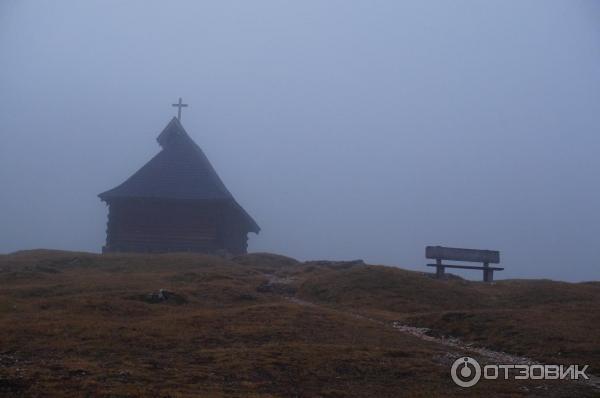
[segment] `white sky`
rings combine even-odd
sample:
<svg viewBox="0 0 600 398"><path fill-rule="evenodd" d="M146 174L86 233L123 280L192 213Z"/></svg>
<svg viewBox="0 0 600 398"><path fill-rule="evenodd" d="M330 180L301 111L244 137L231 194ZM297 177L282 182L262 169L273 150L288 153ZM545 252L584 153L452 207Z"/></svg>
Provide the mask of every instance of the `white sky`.
<svg viewBox="0 0 600 398"><path fill-rule="evenodd" d="M45 1L1 0L0 5L0 252L39 247L99 251L104 241L106 208L95 195L122 182L160 149L154 139L175 112L170 106L180 95L191 106L183 111L183 125L206 153L230 190L262 227L261 235L250 237L250 250L275 252L303 259L353 259L425 270L424 247L429 244L501 250L505 270L498 277L528 277L579 280L600 279L600 178L600 2L571 0L421 1Z"/></svg>

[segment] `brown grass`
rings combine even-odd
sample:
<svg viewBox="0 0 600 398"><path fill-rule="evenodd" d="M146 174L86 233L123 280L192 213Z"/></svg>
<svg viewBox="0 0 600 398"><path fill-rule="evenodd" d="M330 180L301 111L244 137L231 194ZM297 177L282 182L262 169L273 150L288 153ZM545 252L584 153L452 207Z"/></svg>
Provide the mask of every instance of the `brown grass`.
<svg viewBox="0 0 600 398"><path fill-rule="evenodd" d="M508 280L490 284L466 281L461 279L437 280L415 272L385 267L368 266L355 268L341 272L330 272L325 275L307 279L301 286L300 294L309 300L317 300L343 308L351 308L384 319L400 319L409 325L432 328L433 334L457 337L493 349L530 357L548 363L571 364L589 364L593 372L600 373L600 283L569 283L544 280Z"/></svg>
<svg viewBox="0 0 600 398"><path fill-rule="evenodd" d="M301 397L384 397L479 396L486 393L495 396L593 396L595 392L574 383L508 382L484 382L469 390L461 390L450 382L449 365L462 353L397 332L389 326L392 320L433 328L434 333L455 335L482 345L526 355L549 362L590 363L598 370L600 346L598 339L600 286L596 284L567 284L545 281L510 281L489 285L459 280L439 281L419 273L384 267L339 263L301 263L286 257L268 254L253 254L228 260L208 256L188 254L152 255L105 255L52 251L32 251L0 256L0 396L189 397L198 396ZM147 295L162 288L175 293L181 299L152 304Z"/></svg>

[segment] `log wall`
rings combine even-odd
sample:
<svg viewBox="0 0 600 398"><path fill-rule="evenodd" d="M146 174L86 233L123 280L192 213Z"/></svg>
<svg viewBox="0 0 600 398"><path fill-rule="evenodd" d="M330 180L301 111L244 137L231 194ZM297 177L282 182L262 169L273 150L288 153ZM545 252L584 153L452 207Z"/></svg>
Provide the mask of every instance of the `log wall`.
<svg viewBox="0 0 600 398"><path fill-rule="evenodd" d="M189 251L211 253L227 252L233 254L245 253L247 245L247 232L226 203L220 202L178 202L154 200L130 199L110 201L105 252L172 252Z"/></svg>

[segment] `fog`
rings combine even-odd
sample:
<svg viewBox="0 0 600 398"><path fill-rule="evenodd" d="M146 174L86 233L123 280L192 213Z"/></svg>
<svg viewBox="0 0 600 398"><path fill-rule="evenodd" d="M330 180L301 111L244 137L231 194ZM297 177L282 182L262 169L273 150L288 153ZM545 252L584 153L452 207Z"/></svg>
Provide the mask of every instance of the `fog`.
<svg viewBox="0 0 600 398"><path fill-rule="evenodd" d="M592 0L402 1L41 1L1 0L0 5L0 253L38 247L99 252L104 244L107 208L96 195L122 182L160 150L155 138L177 110L170 106L181 96L189 106L183 110L182 125L202 148L231 192L263 229L259 235L250 234L249 250L275 252L302 259L356 259L426 271L424 249L428 244L500 250L505 269L496 278L549 278L573 281L599 279L600 199L600 3Z"/></svg>

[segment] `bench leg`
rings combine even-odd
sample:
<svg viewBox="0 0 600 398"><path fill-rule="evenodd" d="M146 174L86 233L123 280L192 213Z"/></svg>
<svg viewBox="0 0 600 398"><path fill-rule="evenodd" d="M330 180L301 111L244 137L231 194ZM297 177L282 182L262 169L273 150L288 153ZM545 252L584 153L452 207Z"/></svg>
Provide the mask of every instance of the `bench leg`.
<svg viewBox="0 0 600 398"><path fill-rule="evenodd" d="M494 270L490 269L484 269L483 272L483 281L486 282L493 282L493 274Z"/></svg>
<svg viewBox="0 0 600 398"><path fill-rule="evenodd" d="M436 266L436 277L440 279L444 278L445 271L445 267L441 266L437 265L439 266Z"/></svg>
<svg viewBox="0 0 600 398"><path fill-rule="evenodd" d="M444 278L445 268L442 264L442 260L440 259L436 259L436 278L440 279Z"/></svg>

